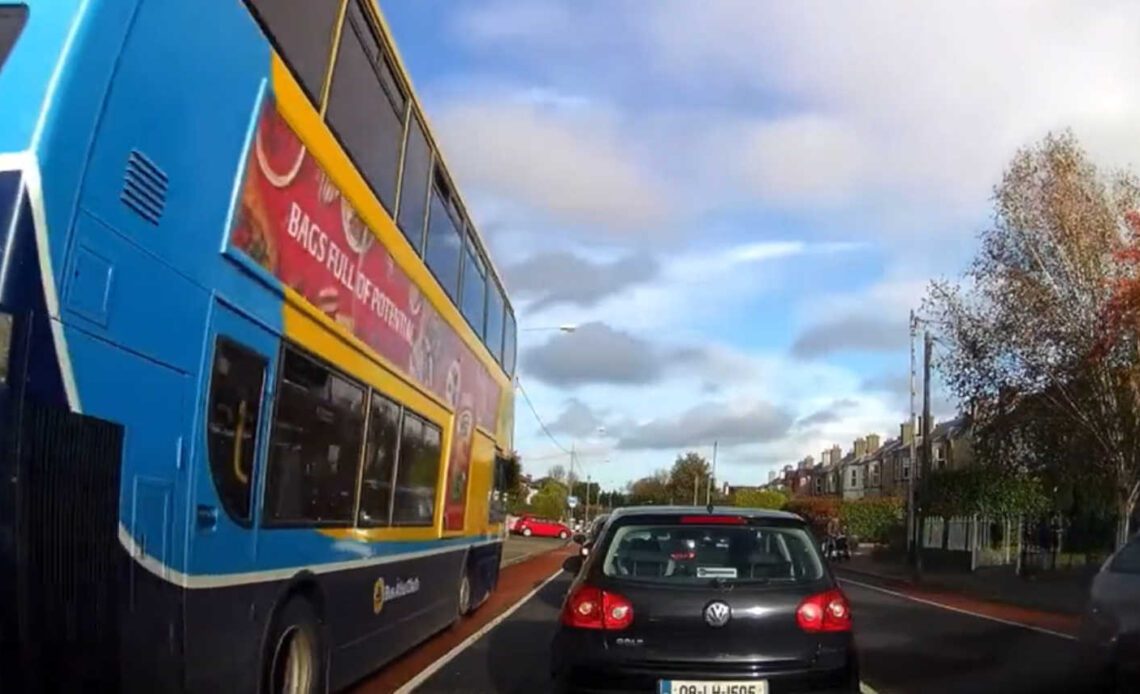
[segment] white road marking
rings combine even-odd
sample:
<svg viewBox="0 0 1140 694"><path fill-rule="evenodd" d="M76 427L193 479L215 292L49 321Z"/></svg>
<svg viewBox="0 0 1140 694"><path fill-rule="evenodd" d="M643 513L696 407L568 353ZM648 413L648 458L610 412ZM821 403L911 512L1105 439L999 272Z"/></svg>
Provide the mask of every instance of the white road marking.
<svg viewBox="0 0 1140 694"><path fill-rule="evenodd" d="M864 682L860 682L860 694L879 694L876 690Z"/></svg>
<svg viewBox="0 0 1140 694"><path fill-rule="evenodd" d="M496 617L431 664L412 679L396 690L395 694L410 694L439 670L496 627L524 605L548 584L565 573L560 567L558 570L501 614Z"/></svg>
<svg viewBox="0 0 1140 694"><path fill-rule="evenodd" d="M1077 640L1075 636L1032 625L1005 619L967 610L942 603L913 596L859 581L843 578L839 578L840 582L847 583L903 599L986 620L1022 628L1058 638L1074 641Z"/></svg>

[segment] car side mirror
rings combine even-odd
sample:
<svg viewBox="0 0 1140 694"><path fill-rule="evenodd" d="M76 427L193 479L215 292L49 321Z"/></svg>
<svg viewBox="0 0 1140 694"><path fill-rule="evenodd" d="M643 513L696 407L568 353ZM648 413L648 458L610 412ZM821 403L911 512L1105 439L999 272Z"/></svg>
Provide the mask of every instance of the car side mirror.
<svg viewBox="0 0 1140 694"><path fill-rule="evenodd" d="M584 558L579 555L571 555L565 559L562 565L563 571L573 574L577 574L582 568Z"/></svg>
<svg viewBox="0 0 1140 694"><path fill-rule="evenodd" d="M587 538L583 533L578 533L573 536L573 542L580 545L585 544Z"/></svg>

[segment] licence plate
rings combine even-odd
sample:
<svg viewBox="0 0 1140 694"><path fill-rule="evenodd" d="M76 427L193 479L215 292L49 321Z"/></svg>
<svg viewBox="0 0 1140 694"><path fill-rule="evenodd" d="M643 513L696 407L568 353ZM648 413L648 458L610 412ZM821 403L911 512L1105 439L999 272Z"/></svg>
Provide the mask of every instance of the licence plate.
<svg viewBox="0 0 1140 694"><path fill-rule="evenodd" d="M726 681L694 681L672 680L659 680L658 694L767 694L768 689L766 680Z"/></svg>

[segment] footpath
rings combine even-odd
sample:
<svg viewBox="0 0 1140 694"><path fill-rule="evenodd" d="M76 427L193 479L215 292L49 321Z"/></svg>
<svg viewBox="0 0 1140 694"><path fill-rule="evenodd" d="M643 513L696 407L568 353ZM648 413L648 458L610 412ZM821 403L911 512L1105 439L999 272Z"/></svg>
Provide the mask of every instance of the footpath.
<svg viewBox="0 0 1140 694"><path fill-rule="evenodd" d="M839 577L855 581L870 579L871 583L894 590L908 596L1002 620L1072 636L1077 634L1081 615L1085 606L1092 577L1091 570L1072 570L1040 573L1025 577L1017 576L1010 567L982 569L972 573L960 572L925 572L917 581L911 567L897 560L876 560L865 554L857 554L848 561L831 563L832 568Z"/></svg>

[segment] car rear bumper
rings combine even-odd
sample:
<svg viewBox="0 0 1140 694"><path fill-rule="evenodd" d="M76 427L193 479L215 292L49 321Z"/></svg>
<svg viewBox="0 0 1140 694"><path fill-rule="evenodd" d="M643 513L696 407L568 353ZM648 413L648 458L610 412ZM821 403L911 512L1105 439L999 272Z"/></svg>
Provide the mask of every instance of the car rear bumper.
<svg viewBox="0 0 1140 694"><path fill-rule="evenodd" d="M769 694L789 694L802 692L848 694L859 691L859 683L854 668L846 667L830 670L811 669L765 673L761 675L726 675L722 672L709 672L701 671L660 673L649 669L627 667L611 667L607 668L572 668L555 676L556 692L580 694L643 694L658 693L661 679L736 682L759 680L767 680Z"/></svg>
<svg viewBox="0 0 1140 694"><path fill-rule="evenodd" d="M859 692L859 679L857 659L853 644L849 639L843 648L830 648L809 662L733 661L643 661L628 659L617 659L609 649L572 637L568 639L556 639L552 656L552 674L557 685L556 691L607 694L631 692L658 692L660 680L685 680L733 682L767 680L769 694L786 694L794 692Z"/></svg>

